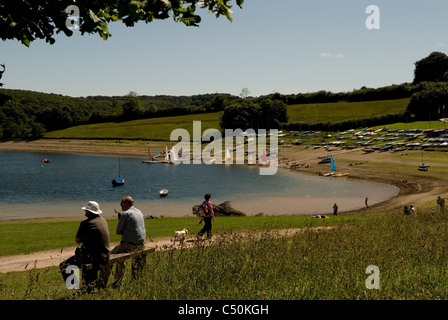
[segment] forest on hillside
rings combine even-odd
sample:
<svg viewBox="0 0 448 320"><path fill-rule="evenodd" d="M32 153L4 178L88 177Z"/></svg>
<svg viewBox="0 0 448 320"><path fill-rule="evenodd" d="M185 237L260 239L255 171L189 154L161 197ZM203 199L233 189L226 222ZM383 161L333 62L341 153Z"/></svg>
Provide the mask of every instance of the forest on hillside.
<svg viewBox="0 0 448 320"><path fill-rule="evenodd" d="M411 90L408 84L375 89L363 88L347 93L334 93L323 91L312 93L293 95L282 95L278 93L260 97L239 97L228 94L210 94L187 96L169 96L165 95L151 96L139 95L133 91L125 96L92 96L76 98L57 94L52 94L23 90L0 89L0 140L31 140L41 138L45 132L86 124L110 122L118 122L139 119L192 114L210 112L225 111L220 125L226 128L232 128L236 125L248 128L261 125L267 129L271 128L278 128L287 122L286 105L301 103L320 103L336 101L381 100L394 99L411 96Z"/></svg>

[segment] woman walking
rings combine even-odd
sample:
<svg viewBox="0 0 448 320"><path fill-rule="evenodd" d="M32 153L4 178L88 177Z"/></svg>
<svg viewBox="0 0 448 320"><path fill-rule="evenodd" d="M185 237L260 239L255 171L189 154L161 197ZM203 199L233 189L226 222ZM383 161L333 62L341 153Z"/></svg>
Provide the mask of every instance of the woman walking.
<svg viewBox="0 0 448 320"><path fill-rule="evenodd" d="M201 216L201 222L204 221L204 226L201 230L197 235L197 236L202 237L203 233L207 233L207 238L211 238L212 234L211 235L212 225L212 220L215 221L213 207L212 203L210 201L211 196L208 192L204 197L204 201L201 206L202 213Z"/></svg>

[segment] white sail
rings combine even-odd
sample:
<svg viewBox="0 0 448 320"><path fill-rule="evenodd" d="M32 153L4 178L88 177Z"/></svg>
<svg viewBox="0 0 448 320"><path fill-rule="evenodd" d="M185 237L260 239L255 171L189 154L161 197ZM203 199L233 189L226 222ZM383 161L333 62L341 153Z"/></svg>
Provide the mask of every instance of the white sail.
<svg viewBox="0 0 448 320"><path fill-rule="evenodd" d="M248 155L248 165L254 165L256 164L255 153L252 153Z"/></svg>
<svg viewBox="0 0 448 320"><path fill-rule="evenodd" d="M180 162L178 156L177 150L173 147L172 148L170 152L171 163L175 164L179 164Z"/></svg>
<svg viewBox="0 0 448 320"><path fill-rule="evenodd" d="M165 161L169 162L170 160L169 152L168 151L167 147L166 145L165 160Z"/></svg>
<svg viewBox="0 0 448 320"><path fill-rule="evenodd" d="M225 163L228 164L233 163L233 159L229 148L226 148L225 157Z"/></svg>

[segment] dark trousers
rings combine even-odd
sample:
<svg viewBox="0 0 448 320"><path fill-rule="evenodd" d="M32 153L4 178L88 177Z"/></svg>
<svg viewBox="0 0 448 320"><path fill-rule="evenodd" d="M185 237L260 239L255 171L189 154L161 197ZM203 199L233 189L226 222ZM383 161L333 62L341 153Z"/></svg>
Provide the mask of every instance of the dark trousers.
<svg viewBox="0 0 448 320"><path fill-rule="evenodd" d="M204 226L198 234L198 235L202 236L205 233L207 233L207 236L208 238L211 237L212 223L212 218L204 218Z"/></svg>
<svg viewBox="0 0 448 320"><path fill-rule="evenodd" d="M105 287L106 283L104 283L104 279L108 279L108 271L102 265L98 264L92 264L92 268L86 269L82 261L77 254L60 263L59 267L63 278L65 283L71 274L66 272L67 268L71 265L77 266L82 272L82 280L87 287L87 291L91 291L96 284L100 287ZM99 273L102 275L99 277Z"/></svg>

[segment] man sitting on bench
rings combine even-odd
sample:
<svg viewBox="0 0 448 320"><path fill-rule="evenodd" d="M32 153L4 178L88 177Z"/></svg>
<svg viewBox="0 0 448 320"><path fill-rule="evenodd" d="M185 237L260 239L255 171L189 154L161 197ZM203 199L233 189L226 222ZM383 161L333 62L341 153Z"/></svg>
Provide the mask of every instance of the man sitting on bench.
<svg viewBox="0 0 448 320"><path fill-rule="evenodd" d="M107 265L110 256L109 245L109 231L107 222L101 215L101 211L97 202L93 201L89 201L87 205L82 208L87 219L81 222L75 238L76 243L83 244L76 250L75 255L64 261L59 266L65 282L71 274L66 271L71 264L83 270L83 277L86 283L88 291L91 292L97 280L100 287L104 287L109 272L103 268ZM92 264L92 268L88 270L84 267L88 264ZM100 271L100 278L97 277Z"/></svg>
<svg viewBox="0 0 448 320"><path fill-rule="evenodd" d="M144 243L146 236L146 232L143 213L140 210L134 207L134 201L132 197L127 195L122 198L122 200L120 204L123 212L118 214L119 219L116 231L116 234L121 235L122 239L119 245L112 249L111 254L127 253L142 250L144 249ZM124 261L118 261L115 273L115 284L118 284L121 280L123 276L124 266ZM142 256L137 263L143 264L142 267L146 261L146 257Z"/></svg>

